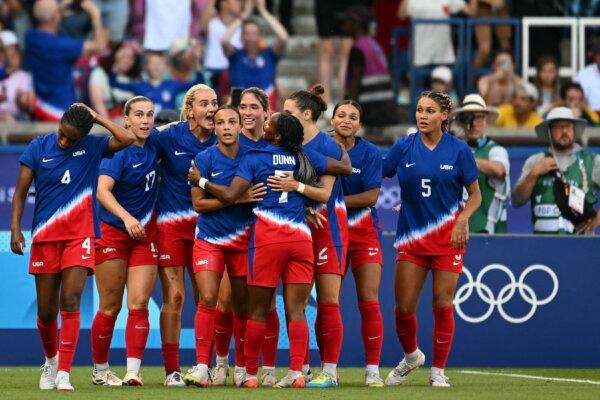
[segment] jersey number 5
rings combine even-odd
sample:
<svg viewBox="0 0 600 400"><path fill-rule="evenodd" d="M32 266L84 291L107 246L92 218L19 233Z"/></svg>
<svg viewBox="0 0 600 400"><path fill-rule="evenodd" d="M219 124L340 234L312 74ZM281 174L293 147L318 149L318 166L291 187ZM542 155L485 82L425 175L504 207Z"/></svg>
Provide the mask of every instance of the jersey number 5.
<svg viewBox="0 0 600 400"><path fill-rule="evenodd" d="M286 191L282 192L278 200L279 203L287 203L288 201L288 192L284 192ZM284 177L292 171L275 170L275 176L280 177Z"/></svg>
<svg viewBox="0 0 600 400"><path fill-rule="evenodd" d="M423 197L430 197L431 195L431 189L430 182L431 184L431 179L422 179L421 182L421 187L425 190L421 193Z"/></svg>

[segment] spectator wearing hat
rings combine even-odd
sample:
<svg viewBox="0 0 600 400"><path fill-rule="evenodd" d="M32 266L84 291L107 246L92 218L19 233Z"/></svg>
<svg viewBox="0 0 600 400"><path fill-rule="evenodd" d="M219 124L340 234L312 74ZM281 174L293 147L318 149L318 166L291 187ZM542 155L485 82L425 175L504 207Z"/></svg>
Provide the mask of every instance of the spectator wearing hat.
<svg viewBox="0 0 600 400"><path fill-rule="evenodd" d="M13 122L16 120L25 120L29 118L29 114L33 111L33 107L35 98L33 90L31 75L21 69L22 56L16 36L12 31L6 30L0 32L0 56L5 66L6 77L0 82L0 121L5 122Z"/></svg>
<svg viewBox="0 0 600 400"><path fill-rule="evenodd" d="M451 69L446 66L439 66L434 68L431 74L430 79L430 90L443 92L449 95L451 100L454 107L458 106L458 97L456 92L453 87L453 75Z"/></svg>
<svg viewBox="0 0 600 400"><path fill-rule="evenodd" d="M598 113L600 113L600 38L596 38L596 39L592 46L591 52L593 56L593 62L580 71L577 76L576 81L579 82L583 89L589 106Z"/></svg>
<svg viewBox="0 0 600 400"><path fill-rule="evenodd" d="M597 201L595 193L600 187L600 157L581 147L576 141L581 140L585 126L585 121L575 117L570 109L565 107L558 107L551 110L546 120L535 126L536 135L550 142L550 147L545 151L530 156L525 163L520 177L512 192L511 200L514 207L521 207L530 200L534 233L557 234L592 234L600 224L600 211L595 211L593 206Z"/></svg>
<svg viewBox="0 0 600 400"><path fill-rule="evenodd" d="M536 112L536 107L539 96L538 92L535 86L528 82L523 82L515 86L515 91L510 104L500 106L498 110L499 114L495 124L499 127L510 128L533 128L543 120Z"/></svg>
<svg viewBox="0 0 600 400"><path fill-rule="evenodd" d="M510 168L509 158L506 149L496 143L486 135L487 121L498 117L498 111L493 108L488 108L482 97L478 94L469 94L464 98L462 107L455 109L450 118L464 130L464 139L470 147L474 155L479 172L479 187L481 191L482 199L481 205L473 214L469 220L470 233L486 233L490 234L507 232L506 200L510 192L509 172Z"/></svg>

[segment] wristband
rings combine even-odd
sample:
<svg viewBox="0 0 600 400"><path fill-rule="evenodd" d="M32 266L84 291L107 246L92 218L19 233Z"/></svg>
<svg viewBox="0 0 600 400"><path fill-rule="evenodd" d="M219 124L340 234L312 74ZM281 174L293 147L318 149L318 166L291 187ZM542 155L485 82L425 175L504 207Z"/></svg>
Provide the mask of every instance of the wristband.
<svg viewBox="0 0 600 400"><path fill-rule="evenodd" d="M209 180L203 177L202 176L199 180L198 185L200 188L205 189L205 186L208 181Z"/></svg>
<svg viewBox="0 0 600 400"><path fill-rule="evenodd" d="M297 187L296 191L302 194L303 194L305 190L305 186L306 187L304 183L300 182L299 181L298 188Z"/></svg>

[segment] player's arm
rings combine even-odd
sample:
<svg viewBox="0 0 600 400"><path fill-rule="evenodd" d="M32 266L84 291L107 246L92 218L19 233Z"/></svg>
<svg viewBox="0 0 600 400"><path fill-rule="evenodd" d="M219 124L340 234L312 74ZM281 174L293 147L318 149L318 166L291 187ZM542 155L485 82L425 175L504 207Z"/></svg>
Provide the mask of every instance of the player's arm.
<svg viewBox="0 0 600 400"><path fill-rule="evenodd" d="M24 237L21 230L21 220L28 192L34 177L34 173L32 169L22 164L21 163L17 183L13 197L11 211L11 250L13 253L22 255L26 244Z"/></svg>
<svg viewBox="0 0 600 400"><path fill-rule="evenodd" d="M267 10L266 4L266 0L257 0L257 9L262 18L266 21L276 36L277 37L277 41L273 47L273 50L279 58L283 54L286 48L289 37L288 33L284 26Z"/></svg>
<svg viewBox="0 0 600 400"><path fill-rule="evenodd" d="M106 118L102 116L86 105L82 103L76 103L75 106L84 107L90 112L94 119L94 122L107 129L112 136L109 141L108 146L111 151L114 152L121 150L134 143L135 139L135 135L130 131Z"/></svg>
<svg viewBox="0 0 600 400"><path fill-rule="evenodd" d="M128 211L123 208L114 196L112 192L115 182L114 178L107 175L101 174L98 179L97 196L98 201L111 213L122 220L128 233L133 239L140 240L146 238L145 230L139 221L131 215Z"/></svg>
<svg viewBox="0 0 600 400"><path fill-rule="evenodd" d="M352 174L352 169L351 160L348 153L343 145L339 144L342 151L342 156L340 160L335 160L337 159L331 157L327 157L327 165L325 173L329 175L340 176L348 176Z"/></svg>
<svg viewBox="0 0 600 400"><path fill-rule="evenodd" d="M309 185L302 184L295 179L291 173L282 175L268 177L268 184L274 192L287 192L298 191L306 197L311 200L322 203L325 203L329 200L335 180L335 177L330 175L324 175L320 177L321 188Z"/></svg>
<svg viewBox="0 0 600 400"><path fill-rule="evenodd" d="M477 179L475 181L466 187L467 192L469 196L464 208L457 218L451 234L451 242L454 248L459 250L464 248L469 239L469 233L468 220L476 210L480 207L482 199Z"/></svg>
<svg viewBox="0 0 600 400"><path fill-rule="evenodd" d="M85 0L81 2L81 7L84 12L88 14L91 20L92 28L92 36L91 40L85 40L83 48L83 54L86 55L96 53L106 48L108 44L109 38L108 31L104 29L102 22L101 13L97 6L90 0Z"/></svg>
<svg viewBox="0 0 600 400"><path fill-rule="evenodd" d="M358 194L350 195L344 197L345 203L347 208L354 208L369 207L374 206L377 202L380 191L380 186L372 189Z"/></svg>

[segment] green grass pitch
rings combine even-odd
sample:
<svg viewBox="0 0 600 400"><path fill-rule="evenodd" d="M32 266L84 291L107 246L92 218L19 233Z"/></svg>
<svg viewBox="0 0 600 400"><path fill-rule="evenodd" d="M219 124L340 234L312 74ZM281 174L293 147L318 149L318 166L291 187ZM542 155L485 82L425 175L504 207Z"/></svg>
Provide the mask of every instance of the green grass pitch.
<svg viewBox="0 0 600 400"><path fill-rule="evenodd" d="M475 375L462 372L466 370L490 373L530 375L553 378L600 382L600 369L491 369L479 368L449 369L445 372L450 378L452 388L433 388L428 385L428 370L425 368L415 371L401 387L369 388L363 387L363 370L356 368L340 368L341 387L329 389L275 389L271 388L249 389L242 389L229 386L203 389L193 387L174 389L168 389L163 386L163 369L159 367L150 367L143 369L144 387L105 388L91 385L90 367L77 367L72 370L71 381L76 390L72 393L37 390L40 371L33 367L1 367L0 372L0 400L31 399L71 399L98 400L102 399L119 400L149 399L154 400L203 399L214 399L233 400L240 399L263 400L327 399L336 400L359 399L388 400L449 399L453 400L524 399L558 399L562 400L583 399L600 399L600 384L558 381L547 379L527 379L496 375ZM123 367L112 368L121 377L124 373ZM287 371L278 368L277 374L280 378ZM386 376L390 369L382 368L382 377Z"/></svg>

